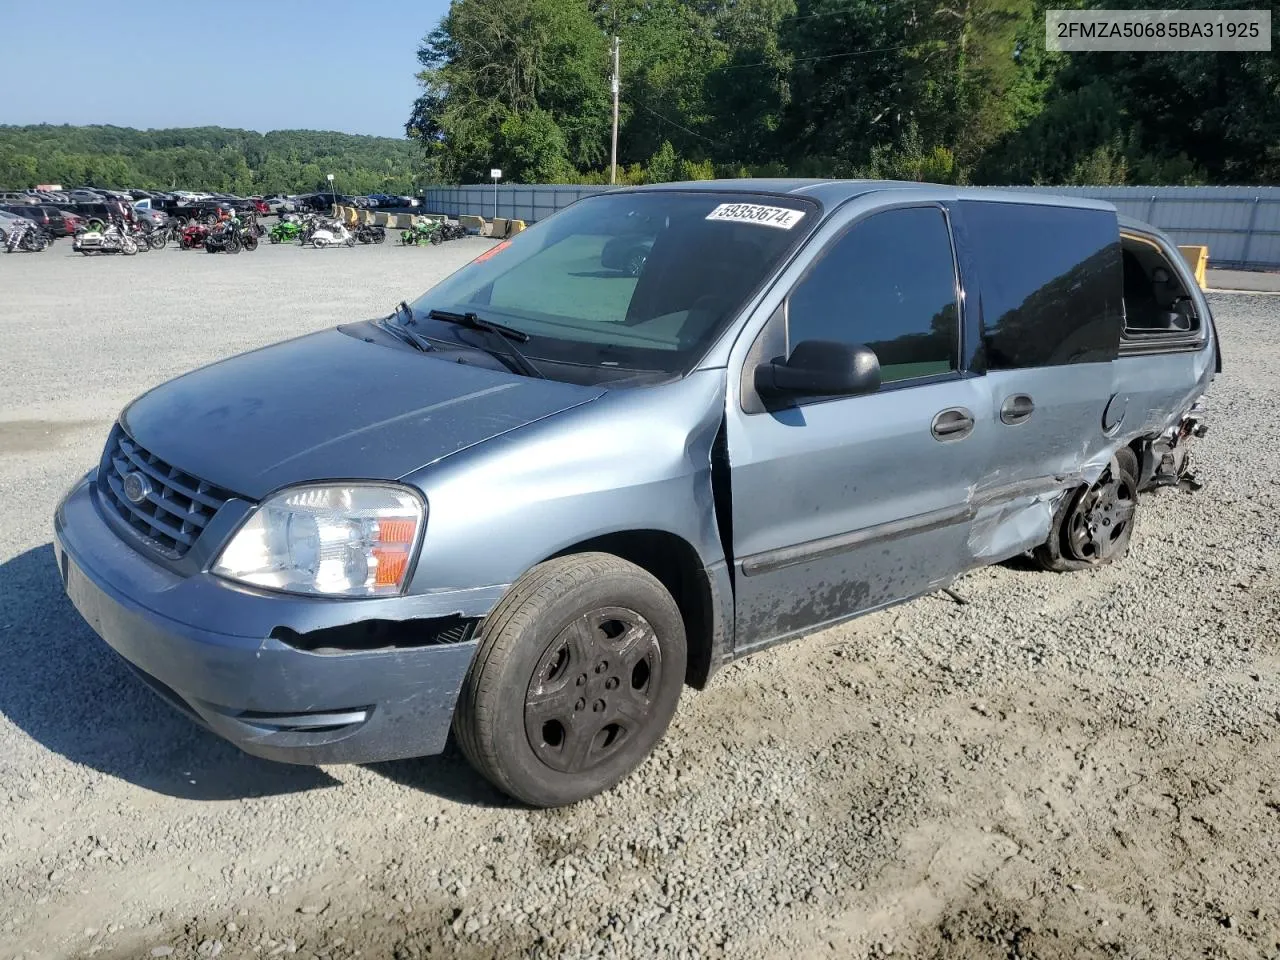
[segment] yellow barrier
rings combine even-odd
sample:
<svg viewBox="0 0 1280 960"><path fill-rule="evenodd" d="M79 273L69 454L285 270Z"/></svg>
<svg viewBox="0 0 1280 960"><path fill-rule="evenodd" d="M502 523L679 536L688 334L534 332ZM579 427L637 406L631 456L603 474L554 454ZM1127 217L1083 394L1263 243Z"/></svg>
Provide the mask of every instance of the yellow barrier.
<svg viewBox="0 0 1280 960"><path fill-rule="evenodd" d="M459 222L461 226L469 232L475 232L484 235L484 230L487 225L482 217L465 215L459 217Z"/></svg>
<svg viewBox="0 0 1280 960"><path fill-rule="evenodd" d="M1188 265L1192 270L1199 286L1203 289L1207 289L1206 273L1208 257L1208 247L1201 245L1186 245L1177 247L1179 251Z"/></svg>
<svg viewBox="0 0 1280 960"><path fill-rule="evenodd" d="M490 228L490 236L495 237L506 237L508 232L508 220L504 218L495 218L491 221Z"/></svg>
<svg viewBox="0 0 1280 960"><path fill-rule="evenodd" d="M522 220L516 219L508 220L508 236L513 235L526 229L526 223Z"/></svg>

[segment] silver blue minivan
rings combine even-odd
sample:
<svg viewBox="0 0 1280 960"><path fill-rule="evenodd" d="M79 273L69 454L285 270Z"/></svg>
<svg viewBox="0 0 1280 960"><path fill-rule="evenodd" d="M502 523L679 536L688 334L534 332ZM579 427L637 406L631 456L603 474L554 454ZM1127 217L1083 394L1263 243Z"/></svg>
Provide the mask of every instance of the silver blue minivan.
<svg viewBox="0 0 1280 960"><path fill-rule="evenodd" d="M254 755L297 763L367 762L440 753L450 737L498 788L530 805L566 805L611 787L636 767L664 734L685 686L701 687L725 663L761 648L946 587L965 570L1027 554L1050 570L1083 570L1121 557L1135 528L1140 494L1163 485L1189 484L1187 443L1204 430L1201 398L1221 364L1209 306L1177 251L1163 235L1099 202L975 189L873 181L740 180L630 188L586 199L489 249L436 287L378 319L343 325L218 362L151 390L124 409L97 464L56 508L56 555L68 595L86 620L164 700Z"/></svg>

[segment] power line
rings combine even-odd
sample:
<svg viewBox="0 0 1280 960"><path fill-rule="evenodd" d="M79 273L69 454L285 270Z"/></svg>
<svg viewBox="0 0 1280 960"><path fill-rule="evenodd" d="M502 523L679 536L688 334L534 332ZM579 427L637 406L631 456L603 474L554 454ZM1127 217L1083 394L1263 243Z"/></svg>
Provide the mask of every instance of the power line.
<svg viewBox="0 0 1280 960"><path fill-rule="evenodd" d="M870 55L880 53L897 51L934 45L949 46L947 41L935 40L912 44L904 44L885 47L843 52L825 55L789 59L786 63L790 64ZM756 63L742 64L733 64L712 68L709 72L733 70L765 66L777 66L781 64L768 61L761 61Z"/></svg>
<svg viewBox="0 0 1280 960"><path fill-rule="evenodd" d="M817 13L780 18L776 23L785 23L843 14L867 9L868 7L883 6L895 6L906 5L911 0L881 0L881 2L873 4L860 4L856 6L844 7Z"/></svg>
<svg viewBox="0 0 1280 960"><path fill-rule="evenodd" d="M689 134L714 145L718 142L703 135L653 110L637 99L629 92L624 95L632 103L659 119Z"/></svg>

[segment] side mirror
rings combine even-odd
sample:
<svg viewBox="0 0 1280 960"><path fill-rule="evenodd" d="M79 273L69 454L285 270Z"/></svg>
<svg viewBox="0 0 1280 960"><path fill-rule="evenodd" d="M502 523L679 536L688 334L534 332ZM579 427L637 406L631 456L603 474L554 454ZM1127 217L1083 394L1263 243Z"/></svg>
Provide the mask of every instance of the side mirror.
<svg viewBox="0 0 1280 960"><path fill-rule="evenodd" d="M879 389L881 382L880 364L875 353L865 345L830 341L808 340L795 345L789 357L760 364L754 370L754 386L763 397L774 397L785 395L812 396L848 396L871 393Z"/></svg>

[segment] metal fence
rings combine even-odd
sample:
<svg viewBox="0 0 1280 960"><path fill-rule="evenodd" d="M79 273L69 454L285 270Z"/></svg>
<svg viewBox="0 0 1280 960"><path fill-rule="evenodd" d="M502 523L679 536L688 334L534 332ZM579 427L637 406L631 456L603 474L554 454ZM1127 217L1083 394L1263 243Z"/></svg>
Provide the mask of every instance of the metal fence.
<svg viewBox="0 0 1280 960"><path fill-rule="evenodd" d="M513 185L500 185L495 189L493 185L435 186L425 188L422 201L425 211L447 214L452 217L463 215L517 219L532 223L553 213L584 197L607 191L609 186L565 185Z"/></svg>
<svg viewBox="0 0 1280 960"><path fill-rule="evenodd" d="M1013 189L1095 198L1113 203L1120 212L1152 224L1166 232L1178 243L1207 245L1213 267L1280 268L1280 187L1017 187ZM498 185L471 185L426 187L423 195L426 211L458 215L496 216L534 222L584 197L607 191L607 186L567 185Z"/></svg>

